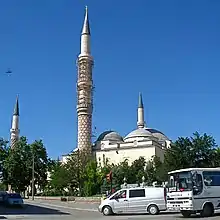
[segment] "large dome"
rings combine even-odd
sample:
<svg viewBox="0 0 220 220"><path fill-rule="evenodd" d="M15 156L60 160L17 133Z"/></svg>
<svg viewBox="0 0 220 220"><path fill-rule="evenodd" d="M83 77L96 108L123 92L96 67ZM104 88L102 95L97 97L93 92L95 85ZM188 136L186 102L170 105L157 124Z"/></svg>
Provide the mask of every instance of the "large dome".
<svg viewBox="0 0 220 220"><path fill-rule="evenodd" d="M105 141L123 141L123 139L117 132L113 131L106 131L102 133L101 133L97 139L96 142Z"/></svg>
<svg viewBox="0 0 220 220"><path fill-rule="evenodd" d="M140 129L137 129L129 133L124 139L126 141L128 141L132 139L139 138L143 139L148 138L149 140L150 136L152 138L153 136L150 131L147 130L143 128L138 128Z"/></svg>
<svg viewBox="0 0 220 220"><path fill-rule="evenodd" d="M155 129L149 128L144 128L151 133L154 137L158 138L158 140L169 140L169 138L162 133L162 132Z"/></svg>

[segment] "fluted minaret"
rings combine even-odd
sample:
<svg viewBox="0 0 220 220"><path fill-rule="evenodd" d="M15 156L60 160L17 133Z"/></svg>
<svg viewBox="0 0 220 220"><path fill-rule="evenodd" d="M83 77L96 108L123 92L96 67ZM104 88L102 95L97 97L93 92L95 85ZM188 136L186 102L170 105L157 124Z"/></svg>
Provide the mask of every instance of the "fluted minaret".
<svg viewBox="0 0 220 220"><path fill-rule="evenodd" d="M145 127L144 114L144 107L141 93L139 93L139 97L138 110L138 117L137 124L138 128L143 128Z"/></svg>
<svg viewBox="0 0 220 220"><path fill-rule="evenodd" d="M10 145L12 149L15 145L16 141L18 141L19 137L19 105L18 96L17 96L15 105L14 110L13 116L12 119L12 126L10 130Z"/></svg>
<svg viewBox="0 0 220 220"><path fill-rule="evenodd" d="M90 30L88 14L88 9L86 6L84 22L81 35L81 50L77 60L78 70L77 93L77 105L78 127L78 137L77 141L79 150L84 150L91 153L92 141L92 121L93 101L92 94L93 86L92 73L93 63L93 59L91 55L90 46Z"/></svg>

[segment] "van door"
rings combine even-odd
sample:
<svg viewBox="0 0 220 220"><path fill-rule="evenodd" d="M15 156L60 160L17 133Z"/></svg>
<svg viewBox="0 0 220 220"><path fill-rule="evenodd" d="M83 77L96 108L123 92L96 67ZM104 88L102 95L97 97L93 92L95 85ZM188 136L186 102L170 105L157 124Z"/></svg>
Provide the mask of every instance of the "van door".
<svg viewBox="0 0 220 220"><path fill-rule="evenodd" d="M128 212L133 213L142 213L146 212L147 203L147 199L145 193L145 189L130 189L129 192L129 196L128 201L129 203L128 208Z"/></svg>
<svg viewBox="0 0 220 220"><path fill-rule="evenodd" d="M112 199L113 205L113 212L116 213L126 213L128 208L128 195L127 190L122 190Z"/></svg>

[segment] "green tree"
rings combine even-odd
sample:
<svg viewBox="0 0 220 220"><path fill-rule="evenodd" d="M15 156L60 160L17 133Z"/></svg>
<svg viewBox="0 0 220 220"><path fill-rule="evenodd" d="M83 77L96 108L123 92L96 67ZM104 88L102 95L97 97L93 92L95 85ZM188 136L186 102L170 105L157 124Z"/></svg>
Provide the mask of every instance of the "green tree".
<svg viewBox="0 0 220 220"><path fill-rule="evenodd" d="M51 178L50 183L50 187L55 190L55 192L61 195L64 193L64 189L68 187L71 180L70 172L69 171L65 165L61 165L61 163L58 167L58 164L55 169L52 172L50 178Z"/></svg>
<svg viewBox="0 0 220 220"><path fill-rule="evenodd" d="M31 152L29 153L33 155L29 158L28 164L27 164L31 169L34 161L34 171L35 183L43 189L46 185L47 183L47 176L48 166L49 162L47 152L42 140L36 140L30 145L28 146L31 148L26 150Z"/></svg>
<svg viewBox="0 0 220 220"><path fill-rule="evenodd" d="M113 182L114 188L119 188L124 182L124 178L126 178L126 182L129 183L130 183L131 179L131 170L130 168L128 159L125 159L125 160L116 165L112 165L112 170L111 168L113 178Z"/></svg>
<svg viewBox="0 0 220 220"><path fill-rule="evenodd" d="M220 147L219 147L215 149L214 153L213 162L215 167L220 167Z"/></svg>
<svg viewBox="0 0 220 220"><path fill-rule="evenodd" d="M155 174L155 169L154 164L152 159L146 162L145 173L145 181L147 185L152 185L152 184L155 180L156 179Z"/></svg>
<svg viewBox="0 0 220 220"><path fill-rule="evenodd" d="M152 160L154 169L154 181L156 181L161 184L163 182L167 180L167 170L165 168L164 164L159 157L155 156L154 156Z"/></svg>
<svg viewBox="0 0 220 220"><path fill-rule="evenodd" d="M167 169L167 171L169 171L177 169L193 167L210 167L215 166L213 159L215 157L215 153L216 149L217 146L213 137L207 134L201 135L197 132L195 132L192 137L179 137L175 143L171 146L171 148L166 151L165 156L165 165Z"/></svg>
<svg viewBox="0 0 220 220"><path fill-rule="evenodd" d="M6 159L5 164L5 168L7 171L7 180L6 182L11 185L14 190L19 192L23 192L30 183L30 179L31 173L29 166L29 161L31 157L30 150L29 151L30 148L25 137L21 137L18 142L17 141L13 149L9 149L9 153L7 158Z"/></svg>
<svg viewBox="0 0 220 220"><path fill-rule="evenodd" d="M7 171L5 168L5 162L8 156L9 148L8 143L9 143L8 141L3 139L4 138L0 138L0 165L2 174L1 181L2 181L0 185L0 190L6 190L7 188L7 180L8 176Z"/></svg>
<svg viewBox="0 0 220 220"><path fill-rule="evenodd" d="M100 188L102 183L102 177L99 171L97 166L97 162L94 160L92 160L87 163L83 179L84 180L83 189L83 194L86 196L91 196L96 194L100 192Z"/></svg>
<svg viewBox="0 0 220 220"><path fill-rule="evenodd" d="M142 182L142 177L144 176L145 172L146 161L144 157L138 157L140 158L133 161L130 167L130 173L129 182L132 183L138 183L138 184Z"/></svg>
<svg viewBox="0 0 220 220"><path fill-rule="evenodd" d="M32 174L33 164L34 162L34 171L35 183L42 187L46 185L47 174L47 170L48 162L47 153L42 141L36 141L31 144L27 143L27 137L21 137L16 143L14 147L9 149L7 158L6 159L4 165L7 175L6 184L10 184L15 191L21 192L26 190L27 186L29 186L32 179Z"/></svg>
<svg viewBox="0 0 220 220"><path fill-rule="evenodd" d="M9 148L8 144L9 142L8 141L3 139L4 138L0 138L0 161L5 161L6 157L7 159Z"/></svg>

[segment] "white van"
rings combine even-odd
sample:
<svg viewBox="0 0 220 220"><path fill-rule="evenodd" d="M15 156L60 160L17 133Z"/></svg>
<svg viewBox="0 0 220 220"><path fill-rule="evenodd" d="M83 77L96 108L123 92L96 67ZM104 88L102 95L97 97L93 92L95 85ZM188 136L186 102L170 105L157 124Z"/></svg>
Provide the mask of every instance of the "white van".
<svg viewBox="0 0 220 220"><path fill-rule="evenodd" d="M116 192L108 198L102 201L99 207L99 211L105 215L117 214L124 213L148 213L152 215L156 215L157 214L161 211L165 211L166 209L166 188L160 187L138 187L136 188L122 189Z"/></svg>

